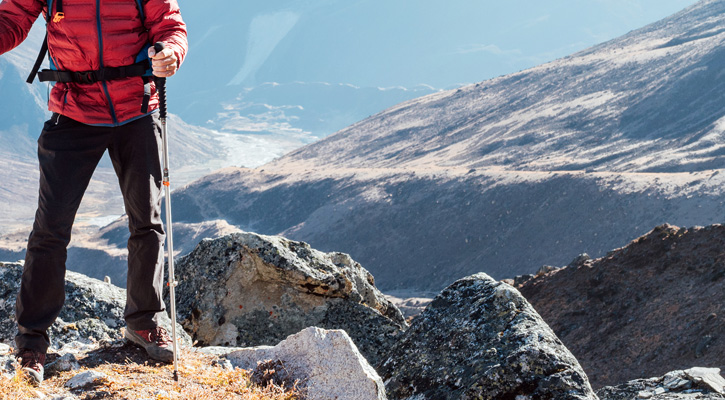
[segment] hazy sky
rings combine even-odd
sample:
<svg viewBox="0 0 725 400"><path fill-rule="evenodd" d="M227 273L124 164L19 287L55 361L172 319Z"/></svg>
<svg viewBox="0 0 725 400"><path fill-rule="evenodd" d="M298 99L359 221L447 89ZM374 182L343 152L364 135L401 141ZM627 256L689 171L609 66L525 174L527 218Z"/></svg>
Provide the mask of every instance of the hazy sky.
<svg viewBox="0 0 725 400"><path fill-rule="evenodd" d="M478 81L528 68L575 52L621 35L673 14L693 4L694 0L330 0L291 0L230 2L226 0L179 0L189 27L192 49L186 68L193 71L196 66L215 70L220 83L247 86L268 82L317 81L379 87L425 84L440 88ZM219 52L219 44L224 44L224 53ZM219 15L219 8L228 11Z"/></svg>

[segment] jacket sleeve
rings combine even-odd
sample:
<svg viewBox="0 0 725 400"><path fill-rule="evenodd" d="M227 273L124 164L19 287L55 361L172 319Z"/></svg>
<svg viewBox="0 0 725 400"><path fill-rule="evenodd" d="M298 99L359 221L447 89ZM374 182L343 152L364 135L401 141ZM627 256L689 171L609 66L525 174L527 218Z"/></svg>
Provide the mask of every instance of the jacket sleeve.
<svg viewBox="0 0 725 400"><path fill-rule="evenodd" d="M179 66L183 61L188 49L187 34L186 25L181 16L177 0L147 0L144 5L145 14L146 14L145 24L150 34L151 43L164 42L168 48L172 49L179 60Z"/></svg>
<svg viewBox="0 0 725 400"><path fill-rule="evenodd" d="M16 47L25 40L33 24L41 12L46 3L40 0L1 0L0 5L0 54L4 54Z"/></svg>

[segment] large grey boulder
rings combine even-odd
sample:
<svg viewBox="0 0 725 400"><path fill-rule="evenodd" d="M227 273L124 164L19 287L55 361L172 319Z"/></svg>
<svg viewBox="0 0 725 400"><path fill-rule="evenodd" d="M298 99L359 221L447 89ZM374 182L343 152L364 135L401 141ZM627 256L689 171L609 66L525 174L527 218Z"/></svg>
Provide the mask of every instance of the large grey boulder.
<svg viewBox="0 0 725 400"><path fill-rule="evenodd" d="M576 360L537 313L515 288L497 281L482 273L459 280L441 292L412 325L391 351L388 358L378 366L378 371L385 382L389 398L414 400L469 399L515 399L520 400L543 399L596 399L585 374Z"/></svg>
<svg viewBox="0 0 725 400"><path fill-rule="evenodd" d="M105 340L114 341L121 340L123 336L121 329L126 325L123 317L126 300L126 290L105 282L97 280L75 272L67 271L65 285L66 300L57 321L50 327L51 348L59 349L70 343L77 342L87 343ZM23 267L22 263L0 263L0 341L14 346L14 338L17 333L15 314L15 303L20 284ZM181 343L191 345L191 339L179 326L177 330ZM161 318L160 325L170 328L171 320L166 316Z"/></svg>
<svg viewBox="0 0 725 400"><path fill-rule="evenodd" d="M275 345L290 335L312 326L328 329L342 329L347 332L365 357L373 364L382 358L407 326L400 311L376 289L372 275L347 255L340 253L324 253L313 249L306 243L293 241L280 237L259 235L251 233L235 233L221 238L203 240L192 253L180 259L177 264L177 293L179 321L200 345L245 347L263 345Z"/></svg>
<svg viewBox="0 0 725 400"><path fill-rule="evenodd" d="M347 333L341 330L326 330L314 327L310 327L285 339L276 346L262 346L235 350L225 356L234 367L251 370L259 369L257 364L267 362L267 365L278 363L288 375L289 380L298 380L307 400L345 399L350 400L368 400L385 399L385 387L380 377L360 353Z"/></svg>
<svg viewBox="0 0 725 400"><path fill-rule="evenodd" d="M604 387L596 391L601 400L624 400L639 399L662 400L720 400L725 399L725 380L722 376L719 368L707 368L696 367L685 370L678 370L670 372L661 377L633 380L620 385Z"/></svg>

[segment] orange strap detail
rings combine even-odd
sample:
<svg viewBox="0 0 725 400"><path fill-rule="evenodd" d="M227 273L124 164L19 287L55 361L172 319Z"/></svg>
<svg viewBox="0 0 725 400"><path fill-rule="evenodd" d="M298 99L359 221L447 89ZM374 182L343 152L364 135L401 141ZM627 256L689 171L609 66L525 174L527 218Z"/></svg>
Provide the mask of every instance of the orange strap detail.
<svg viewBox="0 0 725 400"><path fill-rule="evenodd" d="M53 22L56 23L60 22L60 21L65 17L63 12L56 12L55 16L54 14Z"/></svg>

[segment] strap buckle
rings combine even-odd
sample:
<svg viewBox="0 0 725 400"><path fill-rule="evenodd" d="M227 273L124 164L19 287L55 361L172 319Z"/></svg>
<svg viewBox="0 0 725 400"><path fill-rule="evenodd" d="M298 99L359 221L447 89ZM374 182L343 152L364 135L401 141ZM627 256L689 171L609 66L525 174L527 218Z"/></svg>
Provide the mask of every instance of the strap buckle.
<svg viewBox="0 0 725 400"><path fill-rule="evenodd" d="M77 82L87 84L92 84L98 82L98 80L94 72L95 71L88 71L86 72L73 72L74 76L74 80Z"/></svg>
<svg viewBox="0 0 725 400"><path fill-rule="evenodd" d="M53 22L56 23L60 22L65 17L63 12L56 12L53 19Z"/></svg>

